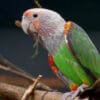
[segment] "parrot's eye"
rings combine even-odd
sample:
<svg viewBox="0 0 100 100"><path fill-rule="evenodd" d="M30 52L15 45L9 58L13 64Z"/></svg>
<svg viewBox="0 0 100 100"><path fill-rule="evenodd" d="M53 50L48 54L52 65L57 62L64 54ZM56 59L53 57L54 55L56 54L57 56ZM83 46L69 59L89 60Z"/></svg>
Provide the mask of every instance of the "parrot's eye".
<svg viewBox="0 0 100 100"><path fill-rule="evenodd" d="M36 18L38 17L38 14L33 14L33 17Z"/></svg>

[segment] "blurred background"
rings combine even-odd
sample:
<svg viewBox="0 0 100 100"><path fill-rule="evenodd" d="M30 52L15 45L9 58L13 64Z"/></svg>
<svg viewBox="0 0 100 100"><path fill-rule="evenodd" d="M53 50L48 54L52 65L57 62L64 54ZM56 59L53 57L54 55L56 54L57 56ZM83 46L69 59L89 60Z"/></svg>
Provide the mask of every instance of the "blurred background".
<svg viewBox="0 0 100 100"><path fill-rule="evenodd" d="M1 0L0 5L0 54L2 54L3 55L13 63L19 67L32 74L36 76L36 75L41 74L45 76L53 76L53 75L48 65L47 58L47 53L40 45L39 48L39 52L38 56L34 59L33 60L32 56L34 52L33 43L34 43L32 39L28 36L24 34L24 33L21 29L16 27L14 23L16 19L22 20L21 19L21 17L24 11L27 9L35 7L34 2L34 0ZM41 4L44 8L46 8L54 10L58 12L67 20L72 20L84 28L88 33L90 37L91 38L98 49L100 52L100 1L98 0L39 0Z"/></svg>

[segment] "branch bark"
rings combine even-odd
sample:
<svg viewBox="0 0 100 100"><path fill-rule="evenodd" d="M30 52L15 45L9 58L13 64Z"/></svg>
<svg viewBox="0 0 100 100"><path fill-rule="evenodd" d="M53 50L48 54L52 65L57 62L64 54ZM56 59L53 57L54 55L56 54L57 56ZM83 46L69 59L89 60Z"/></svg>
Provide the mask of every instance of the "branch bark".
<svg viewBox="0 0 100 100"><path fill-rule="evenodd" d="M26 76L28 75L24 72L18 69L11 63L9 63L9 61L1 57L0 58L0 67L1 69L9 71L9 69L11 73L12 72L22 76L23 77L25 78L14 77L3 75L5 76L2 76L0 74L0 96L6 99L7 100L21 100L21 99L23 96L26 91L27 93L27 89L26 87L30 86L31 83L35 82L36 79L34 77L34 82L32 77L31 79L31 76ZM49 87L47 86L52 84L57 83L58 87L61 86L63 87L64 85L61 83L58 85L59 82L58 82L59 80L52 79L55 80L52 82L54 83L51 83L50 82L51 79L47 79L49 78L46 79L40 80L40 82L39 81L37 85L40 87L40 88L36 88L38 87L36 85L35 91L34 88L32 89L34 90L30 95L29 95L27 100L61 100L61 98L63 95L63 93L59 92L51 92L48 90L53 90ZM70 100L70 97L69 97L65 100ZM49 84L47 84L48 85L43 84L44 83L49 83ZM41 84L41 82L42 81L45 80L44 82L42 83ZM41 88L41 89L45 89L43 90L38 90ZM77 96L77 99L74 100L79 100ZM10 66L11 64L11 68ZM26 78L28 79L25 79Z"/></svg>
<svg viewBox="0 0 100 100"><path fill-rule="evenodd" d="M19 86L24 87L30 86L29 85L33 82L27 79L22 77L16 76L12 77L14 76L11 76L0 74L0 82L4 82L5 83ZM43 83L48 86L52 88L66 88L64 84L63 82L62 84L62 81L55 77L42 77L39 82ZM57 84L56 85L56 83L57 83Z"/></svg>
<svg viewBox="0 0 100 100"><path fill-rule="evenodd" d="M26 88L12 85L1 82L0 83L0 93L1 97L5 98L7 100L21 100L21 99L23 95L26 90ZM28 100L61 100L61 98L63 94L64 93L58 92L52 92L40 90L34 90L34 92L29 96ZM70 100L70 97L66 99L66 100ZM75 100L79 100L77 97ZM87 100L89 99L85 99L83 100Z"/></svg>

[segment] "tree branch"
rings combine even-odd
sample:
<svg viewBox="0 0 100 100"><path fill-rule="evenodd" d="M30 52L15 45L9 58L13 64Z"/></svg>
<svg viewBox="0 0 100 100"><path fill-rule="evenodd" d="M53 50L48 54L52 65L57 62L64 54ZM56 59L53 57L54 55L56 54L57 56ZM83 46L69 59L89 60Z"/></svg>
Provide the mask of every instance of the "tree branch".
<svg viewBox="0 0 100 100"><path fill-rule="evenodd" d="M22 87L12 85L0 82L0 93L1 97L5 98L7 100L21 100L22 97L26 89ZM39 90L34 90L34 92L29 96L28 100L61 100L61 98L63 94L64 93L58 92L51 92ZM66 100L70 100L70 97L66 99ZM79 100L77 97L75 100ZM89 99L85 99L83 100L87 100Z"/></svg>
<svg viewBox="0 0 100 100"><path fill-rule="evenodd" d="M23 96L24 95L26 95L23 93L27 93L27 89L24 87L33 86L30 84L34 83L32 84L34 85L36 81L35 81L36 79L34 78L34 82L32 77L32 80L30 77L29 79L27 78L31 76L26 76L27 74L24 72L18 69L11 63L9 63L9 61L1 57L0 58L0 68L4 70L8 70L6 71L13 70L10 72L19 73L18 75L20 75L19 71L20 72L23 72L21 73L22 75L21 74L22 77L25 76L27 77L22 78L20 77L15 76L17 77L13 77L4 75L5 76L0 75L0 96L6 99L7 100L21 100ZM34 86L32 87L33 89L30 88L30 90L33 90L33 93L29 92L32 94L28 94L28 99L26 100L61 100L61 98L63 94L64 93L58 92L50 92L52 89L46 85L44 84L43 83L47 82L47 81L44 81L42 84L41 81L42 81L41 79L40 82L39 81L37 85L34 89ZM54 82L53 84L56 83L57 83L56 85L60 86L58 85L60 83L56 81L58 80L52 79L55 80L52 82ZM49 84L52 84L52 83L50 83L50 80L52 80L47 78L48 82ZM70 100L70 97L69 97L65 100ZM63 86L61 82L60 84L62 86ZM41 88L43 90L38 90ZM80 99L76 99L74 100L78 100ZM46 80L46 77L45 79L42 80L45 80ZM36 87L41 87L39 88ZM23 74L24 73L26 74ZM25 79L26 78L28 79ZM29 91L29 88L28 89Z"/></svg>
<svg viewBox="0 0 100 100"><path fill-rule="evenodd" d="M12 77L14 76L11 76L0 74L0 82L4 82L5 83L19 86L24 87L30 86L29 85L33 82L29 80L22 77L16 76ZM42 77L40 80L41 83L43 83L48 86L54 88L65 88L65 86L63 82L57 78L55 77ZM56 83L57 83L57 84L56 85Z"/></svg>

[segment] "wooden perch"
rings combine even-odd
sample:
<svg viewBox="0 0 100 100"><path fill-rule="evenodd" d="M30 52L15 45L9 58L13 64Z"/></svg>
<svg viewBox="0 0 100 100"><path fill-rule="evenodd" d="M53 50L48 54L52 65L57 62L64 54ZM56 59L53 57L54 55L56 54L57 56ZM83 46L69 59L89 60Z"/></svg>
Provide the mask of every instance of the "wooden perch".
<svg viewBox="0 0 100 100"><path fill-rule="evenodd" d="M7 59L2 56L0 56L0 69L3 70L16 74L23 77L24 78L28 79L29 80L33 83L36 79L34 78L32 78L34 77L29 74L18 68L13 64L7 60ZM41 89L52 91L52 89L44 84L40 82L37 84L37 88L43 88Z"/></svg>
<svg viewBox="0 0 100 100"><path fill-rule="evenodd" d="M30 86L29 85L33 82L29 80L22 77L16 76L12 77L14 76L11 76L0 74L0 82L4 82L5 83L19 86L24 87ZM65 87L64 83L57 78L56 77L52 78L54 77L42 77L40 80L41 83L43 83L48 86L54 88L65 88ZM56 83L58 84L55 84Z"/></svg>
<svg viewBox="0 0 100 100"><path fill-rule="evenodd" d="M20 75L24 78L18 77L12 77L4 75L5 76L0 76L0 96L6 99L7 100L22 100L22 98L23 96L24 98L24 95L28 98L26 99L27 98L23 99L24 100L61 100L61 98L63 95L63 93L59 92L51 92L52 90L51 88L44 84L44 83L45 82L41 83L42 79L37 83L39 84L37 84L35 77L33 81L33 79L30 75L28 76L27 77L28 74L17 68L15 68L17 67L8 61L8 60L1 57L0 58L1 58L0 61L0 69L1 69L15 73L19 75L20 77ZM51 80L47 78L48 80L48 84ZM70 97L69 97L65 100L70 100ZM57 81L54 83L57 83L56 85L58 85L58 83ZM77 96L77 99L74 100L79 100ZM25 87L29 87L28 89ZM29 92L26 91L29 90ZM39 88L36 87L41 87ZM42 90L39 89L41 88ZM25 93L27 94L26 96ZM24 80L25 79L27 80ZM54 80L55 82L55 79ZM33 88L30 88L31 87ZM32 91L34 92L31 92Z"/></svg>
<svg viewBox="0 0 100 100"><path fill-rule="evenodd" d="M21 87L8 84L0 82L0 93L1 97L5 98L7 100L21 100L21 99L23 95L26 90L26 88ZM27 100L61 100L61 98L63 94L64 93L58 92L51 92L39 90L34 90L34 91L29 97ZM70 97L69 97L65 100L70 100ZM74 100L79 100L78 97ZM85 99L83 100L87 100L89 99Z"/></svg>

